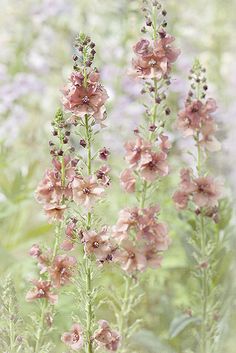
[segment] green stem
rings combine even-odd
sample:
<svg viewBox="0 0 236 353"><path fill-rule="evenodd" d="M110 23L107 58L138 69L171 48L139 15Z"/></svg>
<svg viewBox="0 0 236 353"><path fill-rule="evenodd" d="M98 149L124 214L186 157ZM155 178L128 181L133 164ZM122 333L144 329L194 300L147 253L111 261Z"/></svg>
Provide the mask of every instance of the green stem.
<svg viewBox="0 0 236 353"><path fill-rule="evenodd" d="M93 312L91 296L92 284L91 271L91 267L90 260L86 259L86 282L87 306L86 310L87 316L86 320L87 322L87 328L86 326L87 332L87 353L92 353L93 351L93 347L91 339L92 333L92 328Z"/></svg>
<svg viewBox="0 0 236 353"><path fill-rule="evenodd" d="M123 348L126 346L126 339L129 329L128 322L130 311L129 305L130 306L129 300L129 296L130 292L131 284L132 279L129 277L125 277L125 291L120 312L118 326L119 333L121 334L122 340L122 345L119 351L119 353L122 353L126 351L127 350Z"/></svg>
<svg viewBox="0 0 236 353"><path fill-rule="evenodd" d="M143 184L143 188L141 193L140 204L140 208L144 208L146 199L147 189L147 181L144 181Z"/></svg>
<svg viewBox="0 0 236 353"><path fill-rule="evenodd" d="M93 346L91 338L92 336L92 328L94 313L92 303L92 274L91 276L92 268L91 263L89 258L86 258L86 289L87 307L86 311L87 315L86 319L87 323L87 328L86 326L87 334L87 352L85 353L93 353ZM91 146L91 128L89 124L89 117L87 114L85 117L85 125L87 145L87 172L89 177L92 173L92 169ZM92 216L91 212L87 212L87 230L91 229Z"/></svg>
<svg viewBox="0 0 236 353"><path fill-rule="evenodd" d="M206 251L206 247L207 243L205 227L204 215L204 211L202 208L200 211L200 229L201 251L201 260L203 264L201 271L202 307L201 337L200 341L200 345L201 353L207 353L207 329L208 295L208 264L204 265L207 256ZM199 132L196 137L197 145L197 168L198 176L200 177L202 173L202 160Z"/></svg>
<svg viewBox="0 0 236 353"><path fill-rule="evenodd" d="M41 314L40 318L38 331L37 334L35 348L34 353L39 353L41 345L41 342L44 330L44 319L45 311L47 307L47 302L43 300L41 310Z"/></svg>

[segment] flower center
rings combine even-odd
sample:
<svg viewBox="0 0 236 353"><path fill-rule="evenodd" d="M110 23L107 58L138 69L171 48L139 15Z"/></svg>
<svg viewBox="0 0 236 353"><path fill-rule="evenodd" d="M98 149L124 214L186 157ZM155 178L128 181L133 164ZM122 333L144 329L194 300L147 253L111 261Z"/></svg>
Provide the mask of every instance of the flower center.
<svg viewBox="0 0 236 353"><path fill-rule="evenodd" d="M82 100L83 103L85 104L89 103L89 97L88 96L84 96Z"/></svg>
<svg viewBox="0 0 236 353"><path fill-rule="evenodd" d="M99 248L99 244L96 240L93 244L94 249L95 248Z"/></svg>
<svg viewBox="0 0 236 353"><path fill-rule="evenodd" d="M129 257L130 259L134 259L135 258L135 254L133 252L129 252Z"/></svg>
<svg viewBox="0 0 236 353"><path fill-rule="evenodd" d="M83 193L88 195L89 193L90 195L90 189L88 188L84 188L83 191Z"/></svg>

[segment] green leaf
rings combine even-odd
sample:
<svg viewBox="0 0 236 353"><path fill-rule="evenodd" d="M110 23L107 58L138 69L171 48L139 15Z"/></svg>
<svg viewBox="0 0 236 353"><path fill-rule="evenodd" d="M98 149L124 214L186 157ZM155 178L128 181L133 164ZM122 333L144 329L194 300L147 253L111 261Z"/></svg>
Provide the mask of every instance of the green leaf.
<svg viewBox="0 0 236 353"><path fill-rule="evenodd" d="M170 346L160 341L160 339L152 332L148 330L142 330L132 335L132 340L134 348L138 349L143 348L145 352L150 353L158 353L156 352L165 353L177 353Z"/></svg>
<svg viewBox="0 0 236 353"><path fill-rule="evenodd" d="M185 328L192 324L196 324L199 325L201 321L200 319L195 317L191 317L187 315L181 315L181 316L174 319L171 324L169 333L170 339L172 339L179 335Z"/></svg>

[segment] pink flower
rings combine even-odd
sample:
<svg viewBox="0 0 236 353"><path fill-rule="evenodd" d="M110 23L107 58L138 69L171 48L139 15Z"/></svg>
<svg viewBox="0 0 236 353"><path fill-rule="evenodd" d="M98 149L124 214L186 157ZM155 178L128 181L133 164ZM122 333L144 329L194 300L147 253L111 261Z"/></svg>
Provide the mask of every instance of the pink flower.
<svg viewBox="0 0 236 353"><path fill-rule="evenodd" d="M56 256L53 263L50 271L54 285L58 288L68 283L73 274L73 270L75 266L77 261L76 261L75 257L69 256L65 255L60 255Z"/></svg>
<svg viewBox="0 0 236 353"><path fill-rule="evenodd" d="M61 162L54 158L52 162L54 169L48 169L45 174L43 179L39 184L36 190L36 198L39 203L47 204L52 203L60 203L63 197L67 198L67 199L71 197L72 193L71 192L71 183L75 176L75 165L76 161L71 159L69 156L64 157L65 179L65 184L63 187L62 185L61 166Z"/></svg>
<svg viewBox="0 0 236 353"><path fill-rule="evenodd" d="M94 204L96 201L100 199L105 190L103 186L98 184L97 180L94 176L90 176L85 178L78 177L74 179L72 184L73 194L73 199L75 203L79 205L83 205L86 209L90 209Z"/></svg>
<svg viewBox="0 0 236 353"><path fill-rule="evenodd" d="M180 210L185 209L187 208L189 199L189 193L182 191L179 190L175 192L173 196L173 200L176 206L176 208Z"/></svg>
<svg viewBox="0 0 236 353"><path fill-rule="evenodd" d="M211 177L209 176L205 176L207 177L201 177L194 179L194 182L196 186L196 191L195 191L193 196L193 200L199 208L200 207L213 207L218 205L218 200L221 195L222 189L222 184L216 181Z"/></svg>
<svg viewBox="0 0 236 353"><path fill-rule="evenodd" d="M96 173L97 178L100 184L106 187L110 185L110 177L109 175L110 171L110 167L106 165L103 165Z"/></svg>
<svg viewBox="0 0 236 353"><path fill-rule="evenodd" d="M120 177L121 185L124 190L129 193L131 193L135 192L136 179L135 178L133 173L131 169L126 169L121 173Z"/></svg>
<svg viewBox="0 0 236 353"><path fill-rule="evenodd" d="M70 83L64 88L63 93L63 100L62 100L65 110L69 111L78 117L82 117L86 114L94 116L95 120L100 121L104 120L104 114L105 110L104 105L108 97L107 93L105 89L99 82L99 73L92 71L88 75L86 83L82 74L75 72L71 74Z"/></svg>
<svg viewBox="0 0 236 353"><path fill-rule="evenodd" d="M143 154L147 152L150 152L151 145L150 142L146 141L139 137L136 137L138 138L134 141L130 141L126 143L124 147L125 147L127 153L126 154L126 159L129 163L131 168L137 167L138 163L140 160Z"/></svg>
<svg viewBox="0 0 236 353"><path fill-rule="evenodd" d="M50 221L58 221L63 220L64 213L66 208L66 205L52 204L46 204L44 207L45 214L47 215Z"/></svg>
<svg viewBox="0 0 236 353"><path fill-rule="evenodd" d="M110 351L117 351L121 338L118 332L111 329L108 322L104 320L101 320L98 322L100 327L97 331L95 331L93 338L98 344L98 345L103 347Z"/></svg>
<svg viewBox="0 0 236 353"><path fill-rule="evenodd" d="M126 272L130 274L135 272L138 271L144 271L147 265L146 257L145 256L141 250L134 246L132 242L128 240L123 240L121 244L121 249L117 250L114 256L114 260L115 262L120 264L121 268Z"/></svg>
<svg viewBox="0 0 236 353"><path fill-rule="evenodd" d="M111 243L110 238L107 227L103 227L101 231L100 232L92 231L83 232L83 241L85 245L85 252L88 254L94 254L99 261L104 261L107 259L108 255L112 254L113 250L114 249L112 244Z"/></svg>
<svg viewBox="0 0 236 353"><path fill-rule="evenodd" d="M59 297L51 292L52 286L51 282L39 279L40 280L32 280L32 283L36 286L31 290L27 292L26 299L28 301L32 301L36 299L41 299L43 298L47 300L52 304L56 304Z"/></svg>
<svg viewBox="0 0 236 353"><path fill-rule="evenodd" d="M199 207L212 207L217 206L219 198L222 192L222 184L209 176L194 178L191 175L191 171L188 169L183 169L181 172L181 178L180 189L173 195L173 199L178 209L184 209L188 206L188 202L192 197L193 202Z"/></svg>
<svg viewBox="0 0 236 353"><path fill-rule="evenodd" d="M161 79L165 75L169 74L171 70L171 63L175 62L180 53L180 50L175 48L170 45L175 39L163 30L160 36L160 38L152 43L145 39L141 39L133 48L136 55L132 62L132 67L131 74L139 78L155 78Z"/></svg>
<svg viewBox="0 0 236 353"><path fill-rule="evenodd" d="M127 238L129 229L136 226L138 221L139 213L139 212L138 208L127 208L120 211L118 220L116 224L113 228L113 232L112 235L117 241L121 241Z"/></svg>
<svg viewBox="0 0 236 353"><path fill-rule="evenodd" d="M159 254L156 249L153 245L147 245L144 250L144 254L146 258L147 264L147 266L153 269L156 269L160 267L163 259L163 257L159 255Z"/></svg>
<svg viewBox="0 0 236 353"><path fill-rule="evenodd" d="M160 153L152 152L144 155L141 160L140 165L141 163L140 169L142 177L147 181L154 181L159 176L165 176L168 174L169 168L166 160L167 156L164 152L158 152Z"/></svg>
<svg viewBox="0 0 236 353"><path fill-rule="evenodd" d="M62 336L61 338L62 342L63 342L73 350L78 350L82 348L83 346L83 332L81 326L78 324L73 324L71 329L70 332L65 332Z"/></svg>
<svg viewBox="0 0 236 353"><path fill-rule="evenodd" d="M200 144L211 152L218 151L221 147L221 145L217 139L215 138L214 133L216 132L217 126L214 121L210 114L214 112L217 108L216 103L214 99L210 98L204 104L199 100L195 100L191 102L186 102L185 109L178 114L178 118L177 125L180 130L182 130L185 136L193 135L198 131L201 135Z"/></svg>
<svg viewBox="0 0 236 353"><path fill-rule="evenodd" d="M170 141L169 140L168 136L166 136L162 134L159 136L161 141L159 145L162 152L167 153L169 153L167 152L171 149L171 145L172 146Z"/></svg>

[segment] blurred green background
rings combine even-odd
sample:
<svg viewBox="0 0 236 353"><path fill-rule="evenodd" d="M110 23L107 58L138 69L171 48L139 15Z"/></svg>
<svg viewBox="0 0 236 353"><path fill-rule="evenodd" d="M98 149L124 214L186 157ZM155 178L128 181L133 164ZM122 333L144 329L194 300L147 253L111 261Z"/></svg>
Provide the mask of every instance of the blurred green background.
<svg viewBox="0 0 236 353"><path fill-rule="evenodd" d="M2 278L9 272L13 276L22 313L26 314L33 308L24 301L28 280L34 276L35 265L27 253L33 242L52 243L53 229L47 222L41 208L34 199L34 190L45 169L50 163L48 144L50 133L50 122L60 102L60 91L71 69L72 44L76 33L82 31L90 35L97 46L96 64L101 70L103 82L109 93L107 128L101 135L101 144L112 150L113 184L108 201L110 213L106 212L106 203L100 211L109 224L114 223L120 208L133 201L119 191L118 176L123 167L122 152L123 141L131 134L141 117L143 109L140 101L140 87L126 76L132 54L132 45L138 40L142 23L141 2L134 0L25 0L21 2L17 0L1 0L0 26L0 146L1 150L0 165L0 274ZM229 196L234 202L236 149L236 105L235 101L236 79L236 67L235 63L236 45L234 34L236 30L236 2L232 0L181 0L165 0L165 6L168 12L168 30L176 36L176 45L183 51L175 67L170 98L173 124L188 89L187 75L194 59L198 57L207 68L211 96L216 98L219 106L217 117L219 125L219 136L223 142L222 151L210 161L212 172L225 178ZM174 128L170 134L175 147L171 156L172 173L165 182L157 200L163 209L162 218L168 223L173 241L160 271L148 272L141 285L146 291L145 298L137 309L137 314L143 317L145 329L138 337L140 352L187 352L189 336L184 332L175 338L170 339L170 329L173 319L184 313L189 307L192 288L188 249L185 240L187 234L174 209L170 198L178 182L178 170L186 161L186 143L179 142ZM222 351L235 353L236 318L232 316L225 324L225 333ZM70 325L70 312L75 309L67 296L61 300L64 304L58 324L62 331ZM226 279L235 277L235 265L232 261L229 274L225 274ZM107 269L104 283L108 286L112 274ZM119 275L115 273L118 288L120 283ZM231 238L231 248L235 247L235 239ZM231 311L236 309L235 299ZM57 352L64 352L58 345Z"/></svg>

